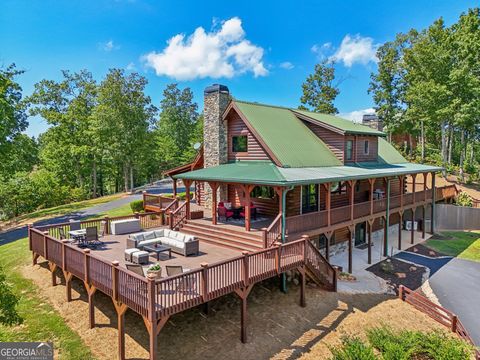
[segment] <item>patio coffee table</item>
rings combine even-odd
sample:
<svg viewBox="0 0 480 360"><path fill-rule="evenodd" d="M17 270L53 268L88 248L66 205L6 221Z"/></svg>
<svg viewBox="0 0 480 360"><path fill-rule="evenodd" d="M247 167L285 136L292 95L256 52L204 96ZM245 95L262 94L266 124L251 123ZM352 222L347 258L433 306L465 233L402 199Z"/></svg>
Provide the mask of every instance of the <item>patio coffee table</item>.
<svg viewBox="0 0 480 360"><path fill-rule="evenodd" d="M154 245L147 245L143 247L144 250L149 252L151 253L155 253L158 261L160 253L168 251L169 253L169 258L171 258L171 247L163 245L159 245L158 244Z"/></svg>

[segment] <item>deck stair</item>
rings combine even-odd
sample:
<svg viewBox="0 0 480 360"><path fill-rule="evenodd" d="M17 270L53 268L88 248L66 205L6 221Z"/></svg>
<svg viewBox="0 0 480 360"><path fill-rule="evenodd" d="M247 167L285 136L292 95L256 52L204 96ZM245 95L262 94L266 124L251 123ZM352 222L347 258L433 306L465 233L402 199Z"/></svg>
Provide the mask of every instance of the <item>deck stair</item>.
<svg viewBox="0 0 480 360"><path fill-rule="evenodd" d="M248 233L242 230L234 230L230 228L224 228L219 226L196 222L193 220L188 220L181 225L181 231L188 234L196 236L201 241L207 243L221 246L240 251L257 251L263 249L263 241L260 232L254 232Z"/></svg>

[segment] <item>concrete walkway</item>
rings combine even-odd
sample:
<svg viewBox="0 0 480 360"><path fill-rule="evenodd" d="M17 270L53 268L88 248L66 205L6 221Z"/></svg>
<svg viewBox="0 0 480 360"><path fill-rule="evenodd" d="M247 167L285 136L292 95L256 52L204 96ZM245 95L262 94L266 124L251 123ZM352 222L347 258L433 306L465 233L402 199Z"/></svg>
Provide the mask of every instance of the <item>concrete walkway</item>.
<svg viewBox="0 0 480 360"><path fill-rule="evenodd" d="M383 256L383 231L377 231L372 234L372 264L368 264L368 253L367 249L361 249L354 247L352 255L352 260L353 274L358 280L354 282L338 281L338 291L350 293L391 293L392 291L385 280L375 275L365 269L387 258ZM400 252L397 247L398 243L398 225L390 227L389 236L389 254L396 254ZM343 267L343 271L348 271L348 250L331 257L330 262L333 265L338 265ZM402 230L402 250L412 246L410 240L410 231ZM415 232L415 236L414 243L417 244L424 241L421 237L421 232ZM426 234L427 239L432 235Z"/></svg>

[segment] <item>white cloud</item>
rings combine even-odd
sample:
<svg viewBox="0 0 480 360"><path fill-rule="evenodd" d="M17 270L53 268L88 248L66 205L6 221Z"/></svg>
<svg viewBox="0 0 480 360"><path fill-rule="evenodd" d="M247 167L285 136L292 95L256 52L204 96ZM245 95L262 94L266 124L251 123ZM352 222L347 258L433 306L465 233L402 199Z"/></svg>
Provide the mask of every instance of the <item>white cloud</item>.
<svg viewBox="0 0 480 360"><path fill-rule="evenodd" d="M136 71L136 67L135 63L131 62L126 66L126 70L129 71Z"/></svg>
<svg viewBox="0 0 480 360"><path fill-rule="evenodd" d="M332 44L329 42L325 43L323 45L315 44L311 47L311 51L316 54L318 58L322 60L327 57L328 53L332 54L331 53L332 49Z"/></svg>
<svg viewBox="0 0 480 360"><path fill-rule="evenodd" d="M112 50L116 50L120 49L120 46L115 44L114 44L113 40L110 40L104 43L99 43L98 46L100 49L106 52L111 52Z"/></svg>
<svg viewBox="0 0 480 360"><path fill-rule="evenodd" d="M374 44L372 38L368 37L363 37L358 34L352 37L348 33L342 41L340 47L329 59L331 61L336 61L343 62L344 66L351 67L355 63L360 63L364 65L368 64L370 62L377 62L376 51L378 45Z"/></svg>
<svg viewBox="0 0 480 360"><path fill-rule="evenodd" d="M368 108L366 109L356 110L351 112L345 113L341 113L340 112L339 117L350 120L356 123L362 123L363 115L370 114L375 114L375 110L372 108Z"/></svg>
<svg viewBox="0 0 480 360"><path fill-rule="evenodd" d="M151 52L141 57L146 65L154 69L157 75L165 75L180 80L190 80L209 77L216 78L224 77L229 78L247 72L252 72L255 77L268 75L268 71L265 67L263 61L264 49L251 43L245 36L245 32L242 26L241 18L235 17L221 23L220 27L208 32L200 26L188 37L184 34L178 34L170 38L167 42L167 46L160 52Z"/></svg>
<svg viewBox="0 0 480 360"><path fill-rule="evenodd" d="M279 67L285 69L290 70L294 68L294 66L291 62L288 61L280 63Z"/></svg>

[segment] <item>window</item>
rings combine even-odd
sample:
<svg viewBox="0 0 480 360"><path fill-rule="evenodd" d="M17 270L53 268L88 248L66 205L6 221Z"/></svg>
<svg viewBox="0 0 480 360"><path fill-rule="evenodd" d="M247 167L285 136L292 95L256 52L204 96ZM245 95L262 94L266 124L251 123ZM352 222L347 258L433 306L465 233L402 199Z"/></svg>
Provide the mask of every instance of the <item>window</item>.
<svg viewBox="0 0 480 360"><path fill-rule="evenodd" d="M347 140L346 143L346 147L345 156L346 160L352 160L353 158L353 140Z"/></svg>
<svg viewBox="0 0 480 360"><path fill-rule="evenodd" d="M302 213L306 213L311 212L318 211L318 184L311 184L313 185L308 185L302 186Z"/></svg>
<svg viewBox="0 0 480 360"><path fill-rule="evenodd" d="M251 195L252 198L256 198L273 199L275 196L275 192L273 188L272 187L264 186L257 186L252 190Z"/></svg>
<svg viewBox="0 0 480 360"><path fill-rule="evenodd" d="M331 194L346 194L347 192L347 183L345 182L337 182L331 184L331 190L330 188Z"/></svg>
<svg viewBox="0 0 480 360"><path fill-rule="evenodd" d="M364 142L364 155L368 155L369 153L369 142L370 141L366 140Z"/></svg>
<svg viewBox="0 0 480 360"><path fill-rule="evenodd" d="M239 152L247 152L248 150L248 140L247 135L239 135L237 136L232 136L232 152L236 153Z"/></svg>

